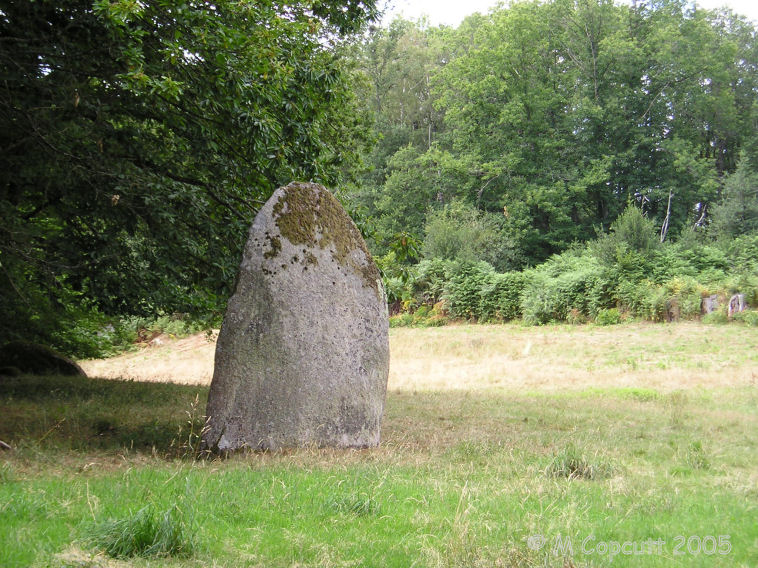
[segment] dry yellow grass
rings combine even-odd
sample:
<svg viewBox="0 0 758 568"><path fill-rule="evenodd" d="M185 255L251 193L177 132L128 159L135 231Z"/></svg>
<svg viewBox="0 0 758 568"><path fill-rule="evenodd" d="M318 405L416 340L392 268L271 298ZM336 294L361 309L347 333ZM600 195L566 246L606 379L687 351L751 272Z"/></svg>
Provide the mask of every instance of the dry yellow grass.
<svg viewBox="0 0 758 568"><path fill-rule="evenodd" d="M212 378L216 333L209 336L203 332L186 338L174 339L164 336L157 337L149 346L108 359L81 361L80 364L88 376L104 378L120 378L140 381L159 382L172 382L182 384L209 384Z"/></svg>
<svg viewBox="0 0 758 568"><path fill-rule="evenodd" d="M467 325L422 329L401 328L391 330L391 366L389 384L390 390L476 390L496 388L510 390L544 391L571 389L629 387L669 391L683 388L748 385L758 383L758 329L737 325L720 326L686 323L671 325L643 323L609 327L575 326L522 327L515 325ZM86 361L81 364L90 376L208 385L212 377L215 340L199 335L177 340L162 338L162 344L105 360Z"/></svg>
<svg viewBox="0 0 758 568"><path fill-rule="evenodd" d="M463 326L427 329L396 329L392 336L392 358L390 388L428 390L503 388L510 390L552 390L619 387L652 388L665 391L683 388L755 384L758 380L758 329L738 326L709 326L696 323L682 323L675 325L635 324L605 327L577 326L523 327L514 325L486 326Z"/></svg>

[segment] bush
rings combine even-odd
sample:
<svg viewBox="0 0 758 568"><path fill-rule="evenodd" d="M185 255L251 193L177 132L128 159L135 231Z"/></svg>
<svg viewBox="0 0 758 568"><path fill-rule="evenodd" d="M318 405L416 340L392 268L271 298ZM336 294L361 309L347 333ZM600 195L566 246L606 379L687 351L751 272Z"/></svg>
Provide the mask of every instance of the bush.
<svg viewBox="0 0 758 568"><path fill-rule="evenodd" d="M742 312L737 313L732 317L736 321L741 322L749 326L758 327L758 311L751 310L747 310Z"/></svg>
<svg viewBox="0 0 758 568"><path fill-rule="evenodd" d="M590 247L592 254L602 262L608 265L615 264L618 258L631 251L637 253L646 258L661 246L654 223L645 217L641 210L636 207L630 206L622 213L611 226L609 234L604 235L597 239Z"/></svg>
<svg viewBox="0 0 758 568"><path fill-rule="evenodd" d="M483 321L506 321L521 318L521 308L522 294L525 287L525 278L523 273L517 272L510 272L501 274L493 274L484 282L480 293L479 318Z"/></svg>
<svg viewBox="0 0 758 568"><path fill-rule="evenodd" d="M441 302L432 307L426 305L422 305L412 312L407 311L396 315L390 316L389 321L390 327L436 327L441 326L447 323L448 319L443 312L443 303Z"/></svg>
<svg viewBox="0 0 758 568"><path fill-rule="evenodd" d="M612 308L610 309L604 309L599 311L596 317L596 322L600 325L613 325L620 324L622 321L621 314L617 308Z"/></svg>
<svg viewBox="0 0 758 568"><path fill-rule="evenodd" d="M573 252L567 252L550 260L537 268L525 273L526 284L522 296L521 307L525 323L537 325L555 321L567 321L571 315L575 321L578 315L593 317L602 309L613 307L614 276L611 271L601 266L597 259L588 255L578 255Z"/></svg>
<svg viewBox="0 0 758 568"><path fill-rule="evenodd" d="M487 262L501 269L512 267L517 263L514 244L503 232L503 216L484 212L462 201L456 200L446 205L443 209L431 212L428 216L424 230L425 236L423 247L424 257L452 260L468 264L474 264L482 261Z"/></svg>
<svg viewBox="0 0 758 568"><path fill-rule="evenodd" d="M701 319L702 322L708 324L725 324L729 322L728 316L724 310L718 310L705 315Z"/></svg>
<svg viewBox="0 0 758 568"><path fill-rule="evenodd" d="M678 317L682 319L692 319L698 316L701 312L702 297L704 290L698 281L690 277L676 277L665 283L663 287L665 294L667 305L671 306L675 303L678 309Z"/></svg>
<svg viewBox="0 0 758 568"><path fill-rule="evenodd" d="M411 287L412 293L418 304L434 305L441 301L444 295L447 284L449 280L460 268L460 264L454 261L435 258L428 260L423 260L415 267Z"/></svg>
<svg viewBox="0 0 758 568"><path fill-rule="evenodd" d="M758 273L758 234L751 234L741 236L729 242L726 248L726 254L729 264L729 269L733 271L737 271L744 274L754 274Z"/></svg>
<svg viewBox="0 0 758 568"><path fill-rule="evenodd" d="M452 277L448 283L445 296L451 315L458 318L473 319L480 319L481 292L491 280L495 274L494 269L491 265L485 262L480 262L475 264L462 265L458 271Z"/></svg>
<svg viewBox="0 0 758 568"><path fill-rule="evenodd" d="M630 314L635 317L639 317L645 319L654 319L651 308L653 302L651 299L657 290L656 286L648 280L640 282L623 281L619 283L616 292L616 296L621 310Z"/></svg>
<svg viewBox="0 0 758 568"><path fill-rule="evenodd" d="M646 277L658 284L662 284L676 277L688 277L693 278L698 275L698 269L690 261L690 254L684 256L681 252L675 245L667 245L656 251L646 272Z"/></svg>
<svg viewBox="0 0 758 568"><path fill-rule="evenodd" d="M678 276L659 285L649 280L636 283L632 282L621 282L618 286L616 294L621 310L625 311L636 317L658 322L662 321L682 319L694 319L700 315L703 295L707 294L708 290L694 278L686 276Z"/></svg>
<svg viewBox="0 0 758 568"><path fill-rule="evenodd" d="M397 303L401 303L406 296L406 286L402 279L398 277L389 277L391 278L384 277L383 281L388 303L391 306Z"/></svg>
<svg viewBox="0 0 758 568"><path fill-rule="evenodd" d="M407 312L403 312L398 314L390 316L389 319L389 328L402 327L409 327L413 325L413 315Z"/></svg>

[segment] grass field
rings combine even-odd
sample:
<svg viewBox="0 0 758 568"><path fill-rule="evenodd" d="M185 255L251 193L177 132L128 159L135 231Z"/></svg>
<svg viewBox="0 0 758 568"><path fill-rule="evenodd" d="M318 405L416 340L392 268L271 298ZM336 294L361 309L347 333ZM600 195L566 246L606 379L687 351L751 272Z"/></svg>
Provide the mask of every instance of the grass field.
<svg viewBox="0 0 758 568"><path fill-rule="evenodd" d="M0 380L0 438L15 448L0 455L0 566L551 566L758 566L758 330L749 327L686 324L573 327L468 326L391 330L392 367L381 448L361 451L305 450L237 456L227 460L194 460L194 450L202 420L211 345L197 337L108 361L87 363L88 372L107 376L130 375L154 382L24 377ZM161 360L167 369L184 369L183 384L163 384L150 371Z"/></svg>

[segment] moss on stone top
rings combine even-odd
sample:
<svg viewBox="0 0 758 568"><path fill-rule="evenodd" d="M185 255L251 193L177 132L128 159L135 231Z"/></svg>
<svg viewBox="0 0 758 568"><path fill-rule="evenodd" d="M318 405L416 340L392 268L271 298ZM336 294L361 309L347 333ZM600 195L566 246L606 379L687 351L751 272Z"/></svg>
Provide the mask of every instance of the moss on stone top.
<svg viewBox="0 0 758 568"><path fill-rule="evenodd" d="M283 188L285 193L274 206L273 211L274 218L281 235L295 245L302 245L324 249L331 247L334 260L343 266L351 268L363 277L365 284L380 293L378 288L381 277L360 233L337 199L325 188L317 184L294 182ZM363 252L366 260L365 264L357 263L350 253L357 248Z"/></svg>

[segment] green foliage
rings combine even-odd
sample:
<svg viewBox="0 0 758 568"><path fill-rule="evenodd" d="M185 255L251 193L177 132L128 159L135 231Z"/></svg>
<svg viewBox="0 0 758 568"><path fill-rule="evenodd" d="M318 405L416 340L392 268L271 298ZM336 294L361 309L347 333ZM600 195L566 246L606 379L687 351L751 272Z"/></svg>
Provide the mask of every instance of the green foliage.
<svg viewBox="0 0 758 568"><path fill-rule="evenodd" d="M464 264L452 275L446 288L445 299L451 315L457 318L472 319L480 318L481 300L481 292L489 283L495 272L493 267L484 261L474 264Z"/></svg>
<svg viewBox="0 0 758 568"><path fill-rule="evenodd" d="M741 322L749 326L758 327L758 311L754 310L745 310L745 311L734 314L733 319L736 321Z"/></svg>
<svg viewBox="0 0 758 568"><path fill-rule="evenodd" d="M657 292L657 287L647 279L639 282L626 280L620 282L615 292L621 311L631 314L634 317L650 320L655 320L657 317L654 307L657 301L655 299Z"/></svg>
<svg viewBox="0 0 758 568"><path fill-rule="evenodd" d="M645 217L639 208L630 205L612 224L609 233L604 235L595 241L592 246L593 253L598 259L607 264L619 263L623 268L643 264L661 246L653 222Z"/></svg>
<svg viewBox="0 0 758 568"><path fill-rule="evenodd" d="M669 306L675 301L679 311L679 316L683 319L692 319L700 314L703 291L703 287L696 279L687 277L676 277L665 283L662 288L666 295Z"/></svg>
<svg viewBox="0 0 758 568"><path fill-rule="evenodd" d="M622 319L621 314L617 308L611 308L609 309L603 309L598 312L595 319L596 323L600 325L616 325L621 323Z"/></svg>
<svg viewBox="0 0 758 568"><path fill-rule="evenodd" d="M195 548L195 528L193 518L189 518L186 510L175 505L164 511L159 511L152 505L148 505L126 518L109 520L92 527L89 532L88 544L102 550L113 558L146 557L171 557L192 555Z"/></svg>
<svg viewBox="0 0 758 568"><path fill-rule="evenodd" d="M135 343L147 341L158 335L164 334L174 337L185 337L197 333L219 327L221 323L220 314L212 313L207 314L203 317L197 317L190 314L175 313L170 315L162 314L157 317L128 316L120 319L114 323L107 326L101 332L105 340L109 342L111 352L127 349Z"/></svg>
<svg viewBox="0 0 758 568"><path fill-rule="evenodd" d="M701 319L702 322L708 324L726 324L729 320L727 314L724 310L718 310L704 315Z"/></svg>
<svg viewBox="0 0 758 568"><path fill-rule="evenodd" d="M521 318L521 306L523 292L526 286L526 277L524 273L515 272L492 274L485 282L480 291L480 300L478 316L480 321L507 321Z"/></svg>
<svg viewBox="0 0 758 568"><path fill-rule="evenodd" d="M736 170L728 176L725 183L721 200L714 206L711 216L709 231L716 239L727 241L739 236L758 232L758 171L753 170L748 160L743 156Z"/></svg>
<svg viewBox="0 0 758 568"><path fill-rule="evenodd" d="M526 272L527 284L522 297L522 308L524 323L540 325L552 322L566 321L573 309L586 317L595 317L599 310L611 307L612 298L609 292L614 286L612 272L605 271L597 259L588 255L578 255L574 253L566 253L552 259L539 267Z"/></svg>
<svg viewBox="0 0 758 568"><path fill-rule="evenodd" d="M436 258L452 260L464 263L488 262L497 269L502 270L515 264L512 247L503 231L502 215L498 216L481 212L461 201L457 200L429 214L424 229L425 236L422 254L427 258Z"/></svg>
<svg viewBox="0 0 758 568"><path fill-rule="evenodd" d="M389 317L389 322L390 327L437 327L445 325L448 319L443 310L440 303L432 307L428 305L421 305L412 311L406 311Z"/></svg>
<svg viewBox="0 0 758 568"><path fill-rule="evenodd" d="M402 302L408 298L408 293L406 284L402 278L396 277L388 277L384 276L383 282L388 303L391 306Z"/></svg>
<svg viewBox="0 0 758 568"><path fill-rule="evenodd" d="M664 321L684 319L693 319L699 316L704 290L703 286L694 278L687 276L673 278L659 285L651 281L647 280L640 282L623 282L616 291L621 309L634 316L653 321Z"/></svg>
<svg viewBox="0 0 758 568"><path fill-rule="evenodd" d="M726 253L728 260L728 269L733 272L736 271L741 273L758 275L758 234L751 235L743 235L730 241L726 245Z"/></svg>
<svg viewBox="0 0 758 568"><path fill-rule="evenodd" d="M423 304L434 305L443 300L448 282L460 269L460 264L454 261L433 258L422 260L415 268L415 272L412 286L414 296L419 304Z"/></svg>
<svg viewBox="0 0 758 568"><path fill-rule="evenodd" d="M247 229L257 209L276 187L295 179L310 179L334 186L354 175L366 137L367 119L355 91L362 82L345 58L347 34L360 30L376 13L374 2L238 2L222 0L211 5L173 1L147 3L95 0L38 1L7 4L0 22L0 69L4 83L0 111L0 213L5 223L0 235L1 342L19 336L45 342L73 354L97 351L96 311L110 316L152 315L160 311L204 314L222 307L231 291Z"/></svg>
<svg viewBox="0 0 758 568"><path fill-rule="evenodd" d="M375 136L378 141L358 195L379 220L380 232L390 235L405 227L421 235L425 214L458 202L496 217L506 237L474 255L502 270L534 266L580 242L586 242L615 222L618 235L598 244L600 258L609 265L626 256L628 268L657 248L663 231L667 241L684 230L734 235L752 231L755 204L756 138L754 24L732 13L689 9L685 4L667 2L630 6L608 2L574 3L552 0L545 2L518 2L498 7L487 17L472 17L456 29L429 27L427 22L394 21L372 33L360 53L360 65L371 80L366 102L376 117ZM453 220L435 212L429 219L427 253L451 258L465 245L452 231L437 231L440 216L449 228ZM498 259L506 244L506 265Z"/></svg>

